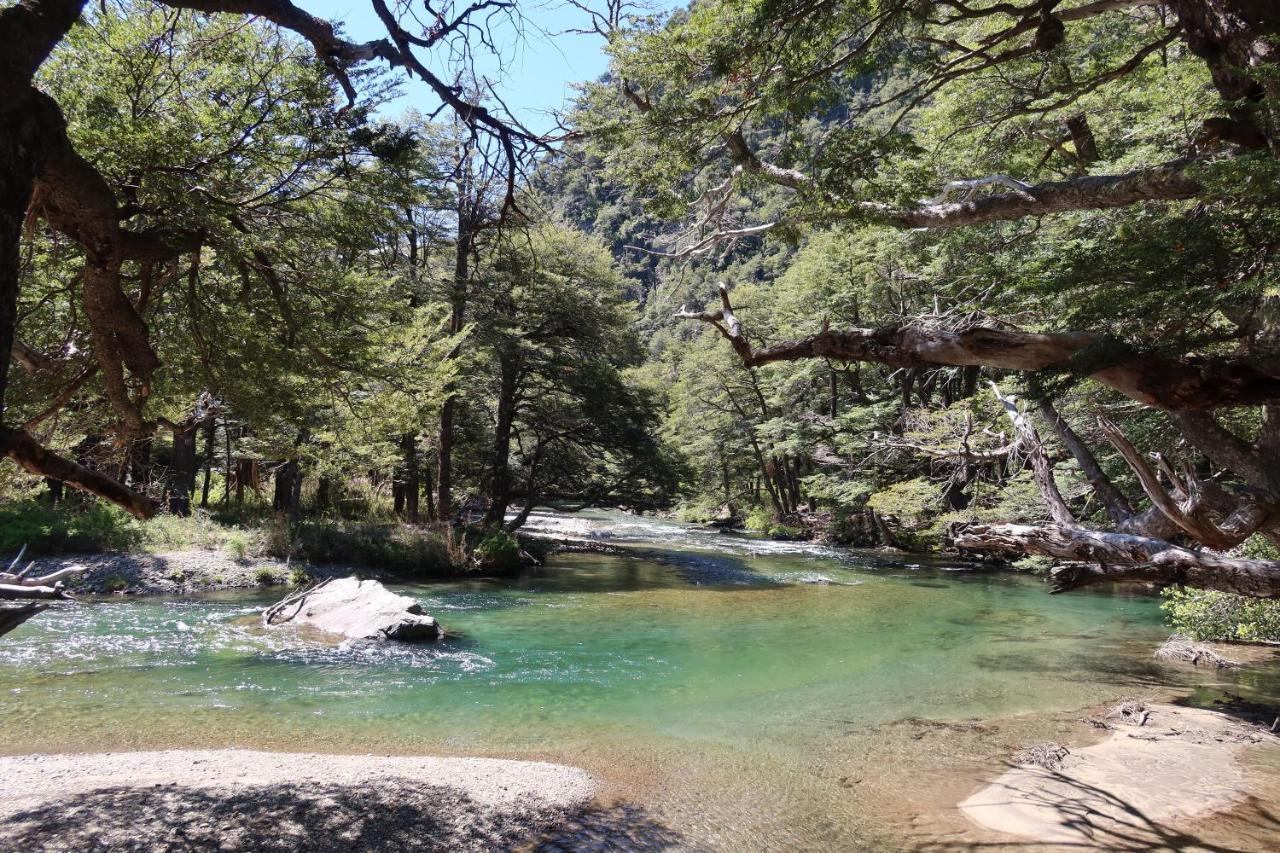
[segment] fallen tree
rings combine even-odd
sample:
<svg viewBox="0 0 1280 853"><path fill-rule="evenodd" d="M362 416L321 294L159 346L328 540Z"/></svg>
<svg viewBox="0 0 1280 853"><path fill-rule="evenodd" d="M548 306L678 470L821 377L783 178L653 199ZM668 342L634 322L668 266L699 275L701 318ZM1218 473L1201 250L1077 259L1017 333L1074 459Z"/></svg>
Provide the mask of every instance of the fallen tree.
<svg viewBox="0 0 1280 853"><path fill-rule="evenodd" d="M1050 575L1051 591L1057 593L1093 584L1123 582L1189 586L1263 598L1280 598L1280 562L1233 558L1208 550L1193 550L1161 539L1054 524L988 524L957 527L953 534L953 544L965 551L1008 552L1041 555L1068 562L1053 569Z"/></svg>
<svg viewBox="0 0 1280 853"><path fill-rule="evenodd" d="M7 570L0 573L0 636L12 631L33 616L47 609L48 605L30 602L45 600L69 599L70 595L66 592L64 579L84 571L83 566L70 566L45 575L37 576L29 575L35 566L34 560L21 570L16 569L25 552L25 546L11 563ZM24 602L19 604L12 604L8 602Z"/></svg>

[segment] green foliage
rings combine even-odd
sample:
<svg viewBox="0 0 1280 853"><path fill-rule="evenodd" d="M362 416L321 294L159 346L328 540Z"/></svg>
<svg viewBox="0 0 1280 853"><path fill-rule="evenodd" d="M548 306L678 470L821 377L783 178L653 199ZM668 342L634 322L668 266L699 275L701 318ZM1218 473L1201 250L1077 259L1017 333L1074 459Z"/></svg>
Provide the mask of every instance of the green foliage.
<svg viewBox="0 0 1280 853"><path fill-rule="evenodd" d="M521 567L520 546L515 537L504 532L493 532L485 535L474 548L473 555L477 565L481 570L508 573L518 572Z"/></svg>
<svg viewBox="0 0 1280 853"><path fill-rule="evenodd" d="M446 543L440 534L418 530L401 525L343 521L334 519L304 519L288 527L288 546L284 553L278 552L272 555L284 559L286 553L312 563L365 566L411 577L445 577L456 571Z"/></svg>
<svg viewBox="0 0 1280 853"><path fill-rule="evenodd" d="M1255 642L1280 642L1280 602L1253 598L1215 591L1168 588L1163 591L1161 606L1174 630L1200 641Z"/></svg>
<svg viewBox="0 0 1280 853"><path fill-rule="evenodd" d="M120 509L93 501L82 511L66 506L55 508L33 502L24 502L0 510L0 554L14 554L25 545L31 555L118 550L128 550L142 545L145 540L142 525Z"/></svg>
<svg viewBox="0 0 1280 853"><path fill-rule="evenodd" d="M260 585L275 585L278 581L276 573L269 567L264 566L255 571L254 577L256 582Z"/></svg>
<svg viewBox="0 0 1280 853"><path fill-rule="evenodd" d="M1046 574L1053 568L1055 561L1051 558L1039 555L1029 555L1013 561L1013 566L1020 571L1041 575Z"/></svg>
<svg viewBox="0 0 1280 853"><path fill-rule="evenodd" d="M771 524L766 531L770 539L785 541L795 541L804 540L809 538L809 533L805 528L801 527L782 524Z"/></svg>
<svg viewBox="0 0 1280 853"><path fill-rule="evenodd" d="M769 510L762 506L752 507L745 520L744 524L747 529L758 532L766 532L776 524L773 514Z"/></svg>

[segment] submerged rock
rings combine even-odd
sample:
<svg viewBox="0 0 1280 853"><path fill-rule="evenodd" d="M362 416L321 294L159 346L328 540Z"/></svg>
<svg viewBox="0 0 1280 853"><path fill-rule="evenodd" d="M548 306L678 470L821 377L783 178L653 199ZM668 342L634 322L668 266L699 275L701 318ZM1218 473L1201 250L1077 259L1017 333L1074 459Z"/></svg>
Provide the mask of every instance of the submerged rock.
<svg viewBox="0 0 1280 853"><path fill-rule="evenodd" d="M391 592L377 581L347 577L327 580L287 597L263 612L264 625L303 624L351 639L395 640L409 642L438 640L442 633L436 620L423 612L421 605L414 599Z"/></svg>

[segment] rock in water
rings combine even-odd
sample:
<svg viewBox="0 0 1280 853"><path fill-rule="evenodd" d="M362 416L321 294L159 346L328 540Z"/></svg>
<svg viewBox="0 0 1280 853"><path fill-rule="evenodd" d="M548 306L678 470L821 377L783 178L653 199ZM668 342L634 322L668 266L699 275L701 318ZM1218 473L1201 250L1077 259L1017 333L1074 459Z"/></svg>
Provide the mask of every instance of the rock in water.
<svg viewBox="0 0 1280 853"><path fill-rule="evenodd" d="M270 626L290 623L303 624L351 639L386 639L410 642L438 640L442 633L436 620L423 612L421 605L411 598L393 593L377 581L347 577L326 580L312 587L290 595L264 612L264 624Z"/></svg>

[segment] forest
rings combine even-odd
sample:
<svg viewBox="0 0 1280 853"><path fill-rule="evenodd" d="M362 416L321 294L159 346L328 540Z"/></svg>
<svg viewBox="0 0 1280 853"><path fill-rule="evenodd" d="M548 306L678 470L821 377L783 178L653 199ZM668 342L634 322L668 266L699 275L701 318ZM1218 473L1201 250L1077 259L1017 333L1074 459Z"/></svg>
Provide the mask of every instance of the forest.
<svg viewBox="0 0 1280 853"><path fill-rule="evenodd" d="M945 565L1027 586L1046 615L1128 601L1186 642L1280 643L1280 272L1280 6L1264 0L570 0L358 0L359 15L296 0L0 0L0 557L0 632L20 643L89 594L157 592L110 560L157 561L190 551L221 555L216 582L172 563L169 592L311 583L336 564L400 584L515 582L585 552L609 561L633 546L626 525L671 524L644 539L641 559L679 566L688 540L893 565ZM535 120L506 94L511 46L534 36L599 52L604 73L577 81L563 106ZM773 850L767 835L711 847ZM498 825L477 849L503 849Z"/></svg>
<svg viewBox="0 0 1280 853"><path fill-rule="evenodd" d="M854 545L993 553L1053 567L1056 588L1107 581L1164 582L1270 599L1280 593L1274 546L1280 496L1274 334L1271 16L1251 5L1115 3L1003 5L837 4L701 4L666 17L624 3L574 4L609 46L609 73L584 85L553 133L536 136L490 101L460 63L448 84L420 63L422 51L456 52L509 3L459 10L424 39L389 20L389 40L359 46L289 3L232 9L141 1L88 11L20 2L4 12L15 44L7 150L4 348L5 491L14 502L118 507L138 519L215 508L226 518L277 517L276 548L291 552L302 515L446 526L475 522L464 552L487 536L498 553L537 505L622 507ZM436 112L382 116L400 70L428 81L442 102Z"/></svg>

